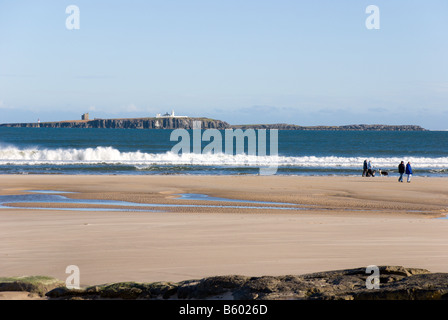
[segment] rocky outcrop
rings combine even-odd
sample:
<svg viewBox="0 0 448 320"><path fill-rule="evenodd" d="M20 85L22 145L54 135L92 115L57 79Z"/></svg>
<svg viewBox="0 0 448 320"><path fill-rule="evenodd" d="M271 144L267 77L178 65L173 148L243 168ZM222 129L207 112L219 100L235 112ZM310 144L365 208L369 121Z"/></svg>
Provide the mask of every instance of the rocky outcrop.
<svg viewBox="0 0 448 320"><path fill-rule="evenodd" d="M420 126L414 125L375 125L359 124L355 125L333 126L302 126L290 124L259 124L255 125L232 125L231 128L236 129L267 129L290 130L314 130L337 131L428 131Z"/></svg>
<svg viewBox="0 0 448 320"><path fill-rule="evenodd" d="M5 278L0 277L0 291L22 291L39 294L40 296L44 296L46 292L47 292L55 288L64 286L65 283L57 279L49 277L41 276L31 276L29 277L11 277Z"/></svg>
<svg viewBox="0 0 448 320"><path fill-rule="evenodd" d="M288 299L307 300L448 300L448 273L431 273L427 270L422 269L406 268L398 266L381 266L380 271L380 289L366 289L366 280L369 275L364 268L341 270L300 275L249 277L236 275L211 277L198 280L193 280L176 283L138 283L130 282L88 287L84 289L70 290L64 287L55 288L45 295L51 299L107 299L111 298L130 299L215 299L222 298L240 300L284 300Z"/></svg>
<svg viewBox="0 0 448 320"><path fill-rule="evenodd" d="M375 131L428 131L420 126L412 125L382 125L378 124L372 125L361 124L357 125L351 125L339 126L340 130L354 130Z"/></svg>
<svg viewBox="0 0 448 320"><path fill-rule="evenodd" d="M101 119L72 121L48 122L34 123L19 123L3 124L0 126L7 127L54 128L103 128L126 129L176 129L180 128L189 129L193 129L193 121L200 121L202 129L226 129L231 126L227 123L222 121L205 118L181 118L169 117L167 118L140 118L118 119Z"/></svg>

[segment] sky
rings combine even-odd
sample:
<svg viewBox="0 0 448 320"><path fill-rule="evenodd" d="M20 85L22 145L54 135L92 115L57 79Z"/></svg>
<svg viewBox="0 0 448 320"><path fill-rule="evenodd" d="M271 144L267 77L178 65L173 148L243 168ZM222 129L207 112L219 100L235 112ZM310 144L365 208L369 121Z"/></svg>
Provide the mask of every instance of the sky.
<svg viewBox="0 0 448 320"><path fill-rule="evenodd" d="M279 0L133 0L126 1L100 0L41 1L0 0L0 123L70 120L79 119L82 113L89 112L91 118L150 117L173 110L179 115L201 116L222 120L232 124L283 123L304 125L391 124L415 124L431 130L448 130L448 1L444 0L317 0L313 1ZM368 29L365 24L373 12L365 13L368 5L375 5L379 10L379 29ZM72 12L65 11L70 4L79 7L79 29L67 28L66 20L74 22Z"/></svg>

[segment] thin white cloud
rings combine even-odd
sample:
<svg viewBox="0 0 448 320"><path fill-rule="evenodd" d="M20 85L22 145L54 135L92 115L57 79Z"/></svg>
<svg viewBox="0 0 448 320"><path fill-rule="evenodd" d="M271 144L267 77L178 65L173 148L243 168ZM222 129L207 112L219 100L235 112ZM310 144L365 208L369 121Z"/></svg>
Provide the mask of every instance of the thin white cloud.
<svg viewBox="0 0 448 320"><path fill-rule="evenodd" d="M143 110L139 107L138 107L134 104L130 104L126 106L123 109L123 111L128 112L139 112Z"/></svg>
<svg viewBox="0 0 448 320"><path fill-rule="evenodd" d="M118 115L122 116L140 114L143 116L147 115L150 116L154 116L158 113L163 113L165 112L164 108L158 108L158 109L150 107L143 107L139 105L132 103L124 104L113 106L100 106L94 105L89 108L90 112L100 113L104 115L104 116L111 115L115 116Z"/></svg>
<svg viewBox="0 0 448 320"><path fill-rule="evenodd" d="M15 108L9 105L5 104L3 100L0 100L0 109L13 109Z"/></svg>
<svg viewBox="0 0 448 320"><path fill-rule="evenodd" d="M436 92L441 93L448 93L448 82L438 82L440 83L435 83L432 85L432 89Z"/></svg>
<svg viewBox="0 0 448 320"><path fill-rule="evenodd" d="M77 75L79 76L75 76L72 78L79 79L89 80L102 79L110 79L114 78L114 76L108 75Z"/></svg>

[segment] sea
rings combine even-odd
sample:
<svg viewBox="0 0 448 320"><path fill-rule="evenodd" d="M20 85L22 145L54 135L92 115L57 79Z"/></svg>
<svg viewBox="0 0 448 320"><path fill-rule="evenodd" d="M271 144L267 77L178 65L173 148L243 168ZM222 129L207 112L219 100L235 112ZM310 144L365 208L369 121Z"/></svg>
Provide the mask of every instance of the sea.
<svg viewBox="0 0 448 320"><path fill-rule="evenodd" d="M330 175L361 176L364 159L370 160L375 169L388 172L389 176L398 175L397 168L401 161L410 162L415 176L430 176L443 177L448 176L448 131L310 131L278 130L276 140L274 134L268 130L265 143L266 153L259 146L262 137L256 132L258 150L254 155L249 139L244 140L244 148L238 152L236 139L233 148L225 147L225 130L214 131L214 138L205 138L205 131L182 130L183 138L179 137L178 131L162 129L102 129L68 128L16 128L0 127L0 174L75 174L100 175L104 174L127 175L259 175L261 166L275 167L274 175L292 175L325 176ZM211 148L212 142L216 145L222 144L222 150ZM191 147L178 150L180 142Z"/></svg>

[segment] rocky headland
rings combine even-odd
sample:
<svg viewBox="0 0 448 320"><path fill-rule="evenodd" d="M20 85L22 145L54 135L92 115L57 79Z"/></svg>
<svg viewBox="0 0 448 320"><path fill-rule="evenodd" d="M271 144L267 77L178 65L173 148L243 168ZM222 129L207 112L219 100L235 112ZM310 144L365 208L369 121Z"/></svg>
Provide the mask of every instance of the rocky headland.
<svg viewBox="0 0 448 320"><path fill-rule="evenodd" d="M17 123L1 124L0 126L7 127L49 128L101 128L124 129L176 129L180 128L189 129L193 129L193 121L200 121L202 129L226 129L231 126L227 123L222 121L205 118L182 118L168 117L166 118L134 118L112 119L77 120L69 121L30 123Z"/></svg>
<svg viewBox="0 0 448 320"><path fill-rule="evenodd" d="M125 129L176 129L180 128L187 129L193 129L193 124L196 120L201 122L201 128L206 129L240 129L244 130L249 129L267 129L290 130L316 130L339 131L426 131L426 129L416 125L386 125L376 124L370 125L364 124L337 126L302 126L291 124L265 124L231 125L224 121L206 118L174 117L154 118L133 118L111 119L78 120L68 121L24 123L12 123L0 124L3 127L17 127L40 128L102 128Z"/></svg>

